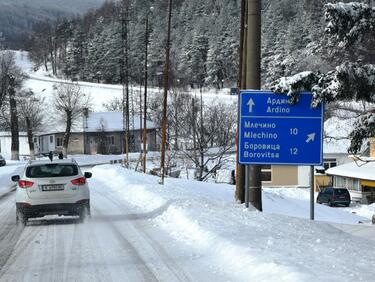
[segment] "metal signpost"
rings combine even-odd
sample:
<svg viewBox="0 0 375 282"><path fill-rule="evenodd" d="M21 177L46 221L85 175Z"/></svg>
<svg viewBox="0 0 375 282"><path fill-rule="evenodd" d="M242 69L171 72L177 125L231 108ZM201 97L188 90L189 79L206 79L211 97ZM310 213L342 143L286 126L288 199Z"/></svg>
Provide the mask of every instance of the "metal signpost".
<svg viewBox="0 0 375 282"><path fill-rule="evenodd" d="M322 165L323 154L322 150L323 130L323 108L321 104L315 108L311 107L312 93L300 93L298 104L292 105L289 102L289 98L285 95L279 95L269 91L257 91L245 90L240 93L239 146L239 163L246 165L258 164L261 165L307 165L311 166L310 178L311 192L310 218L314 219L314 202L313 195L314 189L313 181L314 175L313 165Z"/></svg>

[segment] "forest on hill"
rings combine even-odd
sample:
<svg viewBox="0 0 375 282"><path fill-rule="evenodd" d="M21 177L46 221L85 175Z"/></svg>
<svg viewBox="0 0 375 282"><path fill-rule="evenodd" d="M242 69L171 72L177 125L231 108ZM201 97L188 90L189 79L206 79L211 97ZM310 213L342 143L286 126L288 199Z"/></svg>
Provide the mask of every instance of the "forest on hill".
<svg viewBox="0 0 375 282"><path fill-rule="evenodd" d="M34 35L34 44L32 50L33 59L40 65L52 60L55 74L59 74L70 78L107 83L120 83L122 59L125 45L129 55L129 67L131 80L137 83L142 83L145 57L145 17L149 14L149 46L148 61L150 82L156 86L161 86L166 36L166 23L167 1L132 0L125 11L122 2L105 2L101 8L89 12L83 16L65 20L49 27L41 27ZM173 2L171 61L171 75L174 85L197 88L209 86L219 88L236 86L238 66L240 0L177 0ZM349 61L361 59L364 63L371 59L365 56L359 57L354 53L358 46L354 45L349 49L336 46L329 41L325 33L324 12L325 4L332 1L320 0L313 1L307 0L263 0L262 5L262 84L267 84L282 76L287 76L306 70L324 72L334 68L344 58ZM127 32L126 36L128 40L124 44L124 27ZM361 1L372 4L373 0ZM149 12L152 5L153 11Z"/></svg>
<svg viewBox="0 0 375 282"><path fill-rule="evenodd" d="M53 22L60 18L72 17L72 15L80 14L86 12L90 9L99 7L105 0L0 0L0 34L2 34L4 47L11 49L26 49L30 48L32 31L35 24L41 21L46 21Z"/></svg>

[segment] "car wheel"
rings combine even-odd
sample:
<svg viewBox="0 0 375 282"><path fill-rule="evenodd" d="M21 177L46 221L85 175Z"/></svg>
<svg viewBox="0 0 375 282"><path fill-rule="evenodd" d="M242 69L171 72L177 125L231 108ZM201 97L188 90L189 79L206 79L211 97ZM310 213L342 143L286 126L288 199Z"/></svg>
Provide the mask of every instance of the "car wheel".
<svg viewBox="0 0 375 282"><path fill-rule="evenodd" d="M86 208L87 208L87 214L90 219L91 217L91 211L89 203Z"/></svg>
<svg viewBox="0 0 375 282"><path fill-rule="evenodd" d="M16 214L16 221L17 225L19 225L26 226L28 218L27 220L27 218L23 212L21 210L17 209Z"/></svg>
<svg viewBox="0 0 375 282"><path fill-rule="evenodd" d="M79 213L79 222L82 223L86 220L87 216L90 216L88 207L84 206L84 208L83 206Z"/></svg>
<svg viewBox="0 0 375 282"><path fill-rule="evenodd" d="M320 198L317 198L316 203L321 204L323 203L318 199Z"/></svg>
<svg viewBox="0 0 375 282"><path fill-rule="evenodd" d="M349 203L344 205L347 207L349 207L350 204Z"/></svg>
<svg viewBox="0 0 375 282"><path fill-rule="evenodd" d="M331 201L328 201L328 205L331 207L335 206L334 205Z"/></svg>

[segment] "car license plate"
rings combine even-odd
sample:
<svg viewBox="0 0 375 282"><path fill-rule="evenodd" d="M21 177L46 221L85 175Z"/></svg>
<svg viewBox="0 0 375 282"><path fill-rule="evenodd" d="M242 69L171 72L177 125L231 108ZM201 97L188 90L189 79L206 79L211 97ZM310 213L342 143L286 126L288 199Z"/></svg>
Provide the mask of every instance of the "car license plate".
<svg viewBox="0 0 375 282"><path fill-rule="evenodd" d="M59 191L64 190L64 185L42 185L41 188L42 191Z"/></svg>

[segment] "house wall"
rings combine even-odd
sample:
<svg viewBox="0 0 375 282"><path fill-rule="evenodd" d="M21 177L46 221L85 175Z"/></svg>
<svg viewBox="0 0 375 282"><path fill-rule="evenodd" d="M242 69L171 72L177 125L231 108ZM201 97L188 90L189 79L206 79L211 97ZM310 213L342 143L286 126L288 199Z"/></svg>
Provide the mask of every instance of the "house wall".
<svg viewBox="0 0 375 282"><path fill-rule="evenodd" d="M63 147L61 146L57 146L57 138L63 138L64 134L62 133L56 133L58 134L42 135L39 137L40 149L40 153L45 154L51 152L49 151L56 152L62 152ZM69 140L68 149L68 154L83 154L84 152L84 142L83 133L72 133L70 136Z"/></svg>
<svg viewBox="0 0 375 282"><path fill-rule="evenodd" d="M262 182L263 187L274 186L292 186L299 185L298 180L298 167L296 166L272 166L272 181L266 182Z"/></svg>
<svg viewBox="0 0 375 282"><path fill-rule="evenodd" d="M371 195L371 192L375 193L375 188L366 189L369 187L363 185L366 184L366 183L359 179L355 178L339 176L333 176L333 182L334 186L339 187L344 187L348 189L350 193L352 201L359 202L360 202L364 204L370 203L369 202L366 196Z"/></svg>
<svg viewBox="0 0 375 282"><path fill-rule="evenodd" d="M51 135L43 135L39 136L39 144L40 144L39 148L39 152L43 154L50 152L55 150L55 138L54 134L49 134Z"/></svg>
<svg viewBox="0 0 375 282"><path fill-rule="evenodd" d="M276 166L272 166L272 182L262 182L264 187L271 186L310 186L310 166L278 166L274 165ZM338 154L324 154L324 160L336 160L336 165L340 165L354 161L348 157L348 154L336 153ZM330 177L319 177L315 179L315 186L320 185L328 185L332 182ZM314 188L317 189L317 187Z"/></svg>
<svg viewBox="0 0 375 282"><path fill-rule="evenodd" d="M157 141L156 130L152 130L147 133L148 138L147 140L148 146L148 151L155 151L159 150L159 148L157 144Z"/></svg>
<svg viewBox="0 0 375 282"><path fill-rule="evenodd" d="M84 154L84 137L83 133L72 133L70 136L68 146L68 154ZM55 147L54 151L62 152L63 148L62 146L57 146L57 141L56 143L57 138L59 138L63 139L64 135L63 133L59 133L55 135Z"/></svg>
<svg viewBox="0 0 375 282"><path fill-rule="evenodd" d="M375 138L370 138L370 157L374 157L375 159Z"/></svg>
<svg viewBox="0 0 375 282"><path fill-rule="evenodd" d="M345 164L351 162L353 162L353 159L351 158L349 158L349 154L345 153L332 153L328 154L324 154L323 158L324 160L331 159L336 159L337 165L337 166Z"/></svg>
<svg viewBox="0 0 375 282"><path fill-rule="evenodd" d="M321 188L325 186L331 186L332 184L332 178L330 176L324 175L315 175L314 180L315 191L319 192Z"/></svg>
<svg viewBox="0 0 375 282"><path fill-rule="evenodd" d="M11 157L11 136L9 135L1 136L0 137L0 154L6 159L10 159ZM22 155L26 155L26 156L30 154L27 136L24 136L20 135L19 140L19 154L22 159Z"/></svg>
<svg viewBox="0 0 375 282"><path fill-rule="evenodd" d="M85 154L122 154L124 145L124 132L86 132L85 149ZM143 134L143 132L138 130L130 133L129 152L140 152L142 144L141 137ZM147 139L147 148L150 152L156 150L156 130L148 130Z"/></svg>
<svg viewBox="0 0 375 282"><path fill-rule="evenodd" d="M98 132L96 133L86 133L85 144L85 154L122 154L123 138L123 134L118 132Z"/></svg>

